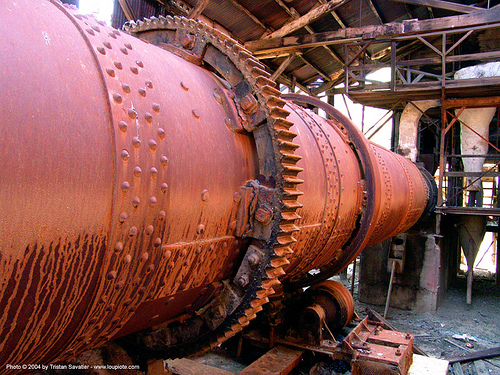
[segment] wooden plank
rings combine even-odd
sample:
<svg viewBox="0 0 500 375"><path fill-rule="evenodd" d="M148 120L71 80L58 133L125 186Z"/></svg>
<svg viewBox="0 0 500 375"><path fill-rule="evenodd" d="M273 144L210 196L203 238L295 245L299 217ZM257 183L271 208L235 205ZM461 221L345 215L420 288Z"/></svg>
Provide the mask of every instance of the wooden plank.
<svg viewBox="0 0 500 375"><path fill-rule="evenodd" d="M435 8L453 11L463 13L470 13L480 11L484 11L488 9L478 7L465 5L446 1L436 0L394 0L392 1L415 5L428 6Z"/></svg>
<svg viewBox="0 0 500 375"><path fill-rule="evenodd" d="M166 360L166 368L174 374L177 375L234 375L234 373L210 366L185 358L181 358L173 360Z"/></svg>
<svg viewBox="0 0 500 375"><path fill-rule="evenodd" d="M298 51L301 49L314 47L324 45L343 44L351 42L369 39L373 40L404 35L408 38L413 35L444 31L456 33L485 25L489 28L500 26L500 9L491 9L486 12L477 12L469 14L439 18L430 20L411 20L400 22L389 23L381 25L373 25L356 28L348 28L334 31L318 33L310 35L306 35L282 37L273 37L269 38L246 42L245 47L257 55L289 51Z"/></svg>
<svg viewBox="0 0 500 375"><path fill-rule="evenodd" d="M469 353L465 355L451 358L447 360L451 363L460 362L472 361L472 360L489 358L496 357L500 356L500 347L497 347L484 350Z"/></svg>
<svg viewBox="0 0 500 375"><path fill-rule="evenodd" d="M127 1L128 0L118 0L119 3L125 15L125 16L129 21L134 20L134 21L137 19L133 12L133 11Z"/></svg>
<svg viewBox="0 0 500 375"><path fill-rule="evenodd" d="M240 375L259 375L264 373L264 369L266 375L285 375L290 373L299 363L304 351L298 349L281 346L276 346L243 370L238 373Z"/></svg>
<svg viewBox="0 0 500 375"><path fill-rule="evenodd" d="M412 365L409 370L408 375L444 375L448 374L448 361L440 359L422 356L414 353L413 357L413 361Z"/></svg>
<svg viewBox="0 0 500 375"><path fill-rule="evenodd" d="M344 3L348 2L350 0L331 0L327 3L319 6L313 9L306 14L297 19L290 22L284 25L281 29L277 30L270 34L262 38L263 39L279 38L294 32L311 23L325 15L329 13Z"/></svg>
<svg viewBox="0 0 500 375"><path fill-rule="evenodd" d="M276 71L272 74L271 79L272 80L274 81L278 77L284 72L286 68L291 62L295 57L297 55L294 53L292 53L282 62Z"/></svg>
<svg viewBox="0 0 500 375"><path fill-rule="evenodd" d="M191 9L188 15L188 18L195 19L197 19L202 13L204 9L205 9L209 2L209 0L198 0L194 8Z"/></svg>
<svg viewBox="0 0 500 375"><path fill-rule="evenodd" d="M228 0L230 1L230 3L243 12L257 24L266 30L268 29L257 17L246 8L244 7L239 3L235 0Z"/></svg>

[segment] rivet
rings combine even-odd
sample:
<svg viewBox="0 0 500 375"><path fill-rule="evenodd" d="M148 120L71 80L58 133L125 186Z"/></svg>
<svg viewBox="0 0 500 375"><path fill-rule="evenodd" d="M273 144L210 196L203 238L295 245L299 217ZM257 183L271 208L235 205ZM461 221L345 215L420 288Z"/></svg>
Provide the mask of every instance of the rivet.
<svg viewBox="0 0 500 375"><path fill-rule="evenodd" d="M167 167L165 166L168 166L168 158L164 155L163 154L160 158L160 162L163 166Z"/></svg>
<svg viewBox="0 0 500 375"><path fill-rule="evenodd" d="M130 66L130 70L133 72L131 73L138 74L138 70L137 67L133 66L131 68Z"/></svg>
<svg viewBox="0 0 500 375"><path fill-rule="evenodd" d="M161 188L162 193L166 193L168 189L168 184L166 183L162 183Z"/></svg>
<svg viewBox="0 0 500 375"><path fill-rule="evenodd" d="M114 61L114 64L117 69L121 70L123 67L122 63L118 61Z"/></svg>
<svg viewBox="0 0 500 375"><path fill-rule="evenodd" d="M84 17L80 14L76 14L73 16L79 20L82 20Z"/></svg>
<svg viewBox="0 0 500 375"><path fill-rule="evenodd" d="M139 289L137 293L140 295L144 295L145 293L145 289L146 288L143 287L139 288Z"/></svg>
<svg viewBox="0 0 500 375"><path fill-rule="evenodd" d="M126 132L128 127L128 125L125 121L121 120L118 124L119 129L123 132Z"/></svg>
<svg viewBox="0 0 500 375"><path fill-rule="evenodd" d="M144 66L143 62L139 60L137 60L136 63L139 67L143 68Z"/></svg>
<svg viewBox="0 0 500 375"><path fill-rule="evenodd" d="M205 226L203 224L199 224L197 228L197 233L199 234L203 234L205 229Z"/></svg>
<svg viewBox="0 0 500 375"><path fill-rule="evenodd" d="M123 83L122 86L123 91L127 93L130 93L131 89L130 91L130 86L127 84Z"/></svg>
<svg viewBox="0 0 500 375"><path fill-rule="evenodd" d="M114 304L110 304L106 309L106 311L110 312L111 311L114 309Z"/></svg>
<svg viewBox="0 0 500 375"><path fill-rule="evenodd" d="M153 103L152 105L152 109L156 112L158 112L156 113L160 112L160 105L157 103Z"/></svg>
<svg viewBox="0 0 500 375"><path fill-rule="evenodd" d="M125 282L121 281L117 283L116 282L115 289L115 290L119 290L123 289L124 285L124 283Z"/></svg>
<svg viewBox="0 0 500 375"><path fill-rule="evenodd" d="M141 260L143 261L147 261L149 257L149 253L148 252L144 252L141 256Z"/></svg>
<svg viewBox="0 0 500 375"><path fill-rule="evenodd" d="M226 127L229 127L227 128L232 129L232 119L227 117L224 119Z"/></svg>
<svg viewBox="0 0 500 375"><path fill-rule="evenodd" d="M136 166L135 168L134 166L133 173L135 177L140 177L142 173L142 169L138 166Z"/></svg>
<svg viewBox="0 0 500 375"><path fill-rule="evenodd" d="M127 161L130 157L129 152L126 150L122 150L121 154L121 158L125 161Z"/></svg>
<svg viewBox="0 0 500 375"><path fill-rule="evenodd" d="M158 214L158 220L162 221L163 220L164 220L166 216L166 212L164 211L160 211Z"/></svg>
<svg viewBox="0 0 500 375"><path fill-rule="evenodd" d="M93 36L95 35L94 31L91 29L86 29L86 30L88 33L89 34Z"/></svg>
<svg viewBox="0 0 500 375"><path fill-rule="evenodd" d="M147 112L146 112L144 116L146 121L149 123L152 123L153 119L153 117L151 113Z"/></svg>
<svg viewBox="0 0 500 375"><path fill-rule="evenodd" d="M164 139L165 137L165 130L161 128L158 128L157 132L160 139Z"/></svg>
<svg viewBox="0 0 500 375"><path fill-rule="evenodd" d="M141 144L141 141L139 137L133 137L132 141L132 145L136 148L139 148Z"/></svg>
<svg viewBox="0 0 500 375"><path fill-rule="evenodd" d="M152 225L150 225L146 227L145 230L145 234L147 235L151 235L154 231L154 226Z"/></svg>
<svg viewBox="0 0 500 375"><path fill-rule="evenodd" d="M150 205L150 206L154 206L157 202L157 198L153 196L152 196L149 201Z"/></svg>
<svg viewBox="0 0 500 375"><path fill-rule="evenodd" d="M137 233L137 228L135 227L131 227L129 230L129 236L132 237L136 235Z"/></svg>
<svg viewBox="0 0 500 375"><path fill-rule="evenodd" d="M99 32L100 32L100 28L96 25L92 25L91 28L96 31Z"/></svg>
<svg viewBox="0 0 500 375"><path fill-rule="evenodd" d="M137 111L136 113L135 109L131 108L129 109L128 110L128 116L132 119L136 119L137 115Z"/></svg>
<svg viewBox="0 0 500 375"><path fill-rule="evenodd" d="M155 150L157 145L156 141L155 141L151 139L152 140L149 140L148 144L151 150Z"/></svg>
<svg viewBox="0 0 500 375"><path fill-rule="evenodd" d="M134 206L135 208L139 206L140 202L140 198L138 197L134 197L132 201L133 208Z"/></svg>
<svg viewBox="0 0 500 375"><path fill-rule="evenodd" d="M222 104L222 97L219 90L217 89L215 89L213 93L213 95L216 101L220 104Z"/></svg>
<svg viewBox="0 0 500 375"><path fill-rule="evenodd" d="M123 304L125 306L129 306L132 302L132 300L131 299L127 299Z"/></svg>
<svg viewBox="0 0 500 375"><path fill-rule="evenodd" d="M103 296L102 295L98 301L99 305L100 304L107 302L107 297L108 296L104 295Z"/></svg>
<svg viewBox="0 0 500 375"><path fill-rule="evenodd" d="M125 43L124 45L127 49L132 50L132 47L130 43Z"/></svg>
<svg viewBox="0 0 500 375"><path fill-rule="evenodd" d="M153 271L154 271L155 266L153 265L155 264L150 264L147 268L146 272L149 273Z"/></svg>
<svg viewBox="0 0 500 375"><path fill-rule="evenodd" d="M209 197L209 193L206 189L202 191L201 197L202 201L208 201Z"/></svg>
<svg viewBox="0 0 500 375"><path fill-rule="evenodd" d="M211 252L212 251L215 249L215 245L213 244L211 244L209 248Z"/></svg>
<svg viewBox="0 0 500 375"><path fill-rule="evenodd" d="M116 36L120 36L122 34L117 30L115 29L112 31Z"/></svg>
<svg viewBox="0 0 500 375"><path fill-rule="evenodd" d="M183 81L181 81L180 84L183 89L187 91L189 90L189 88L185 82Z"/></svg>
<svg viewBox="0 0 500 375"><path fill-rule="evenodd" d="M128 181L124 181L123 183L122 181L121 188L123 192L127 192L129 190L130 186L129 182Z"/></svg>
<svg viewBox="0 0 500 375"><path fill-rule="evenodd" d="M124 246L122 242L118 242L115 244L114 251L117 252L121 252L123 250Z"/></svg>
<svg viewBox="0 0 500 375"><path fill-rule="evenodd" d="M122 223L125 222L128 217L127 213L123 212L119 215L119 216L118 220Z"/></svg>
<svg viewBox="0 0 500 375"><path fill-rule="evenodd" d="M184 290L186 287L186 283L181 283L179 287L179 290Z"/></svg>
<svg viewBox="0 0 500 375"><path fill-rule="evenodd" d="M123 261L126 263L130 263L132 259L132 256L129 254L128 254L124 257Z"/></svg>
<svg viewBox="0 0 500 375"><path fill-rule="evenodd" d="M153 88L153 85L151 81L150 80L146 80L145 83L146 86L151 89Z"/></svg>
<svg viewBox="0 0 500 375"><path fill-rule="evenodd" d="M239 192L235 192L233 195L233 200L235 203L239 203L241 200L241 196Z"/></svg>
<svg viewBox="0 0 500 375"><path fill-rule="evenodd" d="M96 47L97 51L102 54L104 55L106 54L106 50L101 46L97 46L99 47Z"/></svg>
<svg viewBox="0 0 500 375"><path fill-rule="evenodd" d="M114 98L115 102L120 103L122 103L122 98L120 94L116 93L113 94L113 100Z"/></svg>
<svg viewBox="0 0 500 375"><path fill-rule="evenodd" d="M142 97L145 97L146 95L146 90L144 88L140 88L139 87L138 92Z"/></svg>
<svg viewBox="0 0 500 375"><path fill-rule="evenodd" d="M107 276L107 279L110 280L115 279L117 274L117 272L115 271L110 271Z"/></svg>
<svg viewBox="0 0 500 375"><path fill-rule="evenodd" d="M128 54L128 50L124 47L121 47L120 50L123 54L127 55Z"/></svg>
<svg viewBox="0 0 500 375"><path fill-rule="evenodd" d="M153 166L150 170L150 172L152 176L152 177L156 177L158 173L158 170L154 167Z"/></svg>
<svg viewBox="0 0 500 375"><path fill-rule="evenodd" d="M201 246L198 246L196 249L196 254L200 254L202 249Z"/></svg>
<svg viewBox="0 0 500 375"><path fill-rule="evenodd" d="M132 307L128 310L130 313L134 313L136 311L136 307Z"/></svg>
<svg viewBox="0 0 500 375"><path fill-rule="evenodd" d="M106 48L111 49L112 49L111 43L107 41L103 42L103 44Z"/></svg>
<svg viewBox="0 0 500 375"><path fill-rule="evenodd" d="M197 109L193 109L192 111L192 115L193 114L195 118L199 119L200 118L200 114L198 110Z"/></svg>
<svg viewBox="0 0 500 375"><path fill-rule="evenodd" d="M117 36L112 32L111 32L107 34L109 35L109 36L114 39L117 39Z"/></svg>
<svg viewBox="0 0 500 375"><path fill-rule="evenodd" d="M161 238L156 238L153 244L154 247L158 247L160 246L162 241Z"/></svg>
<svg viewBox="0 0 500 375"><path fill-rule="evenodd" d="M187 250L186 249L182 249L181 252L181 257L183 257L187 255Z"/></svg>

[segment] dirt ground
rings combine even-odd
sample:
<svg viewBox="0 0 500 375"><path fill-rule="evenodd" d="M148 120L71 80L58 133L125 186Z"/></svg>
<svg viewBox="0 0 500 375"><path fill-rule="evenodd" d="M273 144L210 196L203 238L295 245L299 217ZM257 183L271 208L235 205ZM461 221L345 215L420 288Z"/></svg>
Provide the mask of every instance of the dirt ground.
<svg viewBox="0 0 500 375"><path fill-rule="evenodd" d="M409 311L390 309L388 313L388 321L401 331L415 335L415 344L431 357L447 359L468 353L500 346L500 286L496 285L492 278L476 278L473 287L473 300L471 305L466 305L466 281L464 277L460 277L445 293L444 297L436 311L427 313L417 313ZM464 374L500 374L500 357L481 361L476 361L474 370L474 365L468 364L462 364ZM355 289L354 297L357 311L362 314L364 308L368 306L383 315L384 306L365 305L357 301L357 294ZM466 341L453 338L457 335L461 336L468 335L469 348Z"/></svg>

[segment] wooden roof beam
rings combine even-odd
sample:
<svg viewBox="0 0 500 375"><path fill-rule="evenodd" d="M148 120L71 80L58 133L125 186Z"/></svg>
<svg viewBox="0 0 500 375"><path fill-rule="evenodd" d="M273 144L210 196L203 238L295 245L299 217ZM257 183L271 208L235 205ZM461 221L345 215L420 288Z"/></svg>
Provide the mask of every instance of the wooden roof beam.
<svg viewBox="0 0 500 375"><path fill-rule="evenodd" d="M300 18L300 16L295 9L292 9L287 6L282 0L275 0L275 1L291 18L296 19ZM343 63L343 59L338 54L333 51L327 46L322 46L333 58L333 59L342 64ZM305 30L310 34L315 34L315 31L309 26L304 26Z"/></svg>
<svg viewBox="0 0 500 375"><path fill-rule="evenodd" d="M345 28L347 27L346 25L341 19L335 10L332 10L330 13L332 16L334 18L341 28ZM322 4L326 4L327 2L327 0L317 0Z"/></svg>
<svg viewBox="0 0 500 375"><path fill-rule="evenodd" d="M480 11L484 11L488 9L479 7L460 4L447 1L439 0L392 0L397 2L410 4L424 6L452 11L462 13L466 13L466 14L475 12Z"/></svg>
<svg viewBox="0 0 500 375"><path fill-rule="evenodd" d="M381 25L385 23L383 19L382 18L381 14L379 12L376 8L372 0L366 0L370 8L375 16Z"/></svg>
<svg viewBox="0 0 500 375"><path fill-rule="evenodd" d="M243 12L257 24L265 30L268 30L268 27L267 27L252 13L246 8L244 7L239 3L235 0L229 0L230 3L241 11Z"/></svg>
<svg viewBox="0 0 500 375"><path fill-rule="evenodd" d="M297 55L294 53L292 53L286 58L285 59L271 76L271 80L275 81L285 70L295 57Z"/></svg>
<svg viewBox="0 0 500 375"><path fill-rule="evenodd" d="M329 2L314 8L306 14L297 19L285 24L282 28L275 31L263 37L262 39L269 39L281 37L292 33L311 23L327 14L349 0L330 0Z"/></svg>
<svg viewBox="0 0 500 375"><path fill-rule="evenodd" d="M202 13L208 4L209 0L198 0L196 3L195 7L193 7L190 11L188 15L188 18L195 19L197 19Z"/></svg>
<svg viewBox="0 0 500 375"><path fill-rule="evenodd" d="M429 20L412 20L404 21L399 23L395 22L382 25L375 25L358 28L349 28L328 32L318 33L311 35L290 36L288 37L256 40L245 43L245 47L251 51L260 58L263 55L272 54L276 55L285 52L298 52L306 48L310 48L324 45L343 44L357 41L400 36L419 34L429 34L444 31L456 33L460 32L465 29L486 27L491 28L500 26L500 8L496 9L490 9L485 12L478 12Z"/></svg>
<svg viewBox="0 0 500 375"><path fill-rule="evenodd" d="M125 16L129 21L134 20L134 21L137 19L134 13L127 0L118 0L119 4L125 15Z"/></svg>

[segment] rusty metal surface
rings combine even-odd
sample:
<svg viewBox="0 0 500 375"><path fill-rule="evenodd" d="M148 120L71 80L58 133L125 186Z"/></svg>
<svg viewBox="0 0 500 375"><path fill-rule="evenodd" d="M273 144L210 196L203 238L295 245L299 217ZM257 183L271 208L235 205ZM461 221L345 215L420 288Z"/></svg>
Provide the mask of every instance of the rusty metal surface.
<svg viewBox="0 0 500 375"><path fill-rule="evenodd" d="M0 190L2 195L0 253L0 372L7 363L43 363L66 360L88 349L146 328L155 328L128 339L146 350L150 343L152 352L195 350L214 346L241 331L268 301L286 271L288 280L309 282L307 272L315 268L342 269L368 242L395 233L416 221L428 198L412 165L358 137L357 143L370 146L370 153L354 148L348 131L353 125L342 119L327 121L283 100L261 65L233 40L203 24L178 18L152 19L129 29L152 43L136 39L56 1L39 0L35 8L28 0L2 2L0 11L6 15L0 28L6 50L4 67L0 71L2 119ZM403 206L404 197L384 206L381 178L377 165L358 163L358 159L375 158L375 151L382 163L405 173L395 181L412 185L404 194L412 207ZM373 209L368 216L363 201L371 196L378 197L365 204ZM371 233L383 218L376 238ZM404 226L391 217L403 217ZM16 27L22 18L27 27ZM302 148L301 157L294 150Z"/></svg>
<svg viewBox="0 0 500 375"><path fill-rule="evenodd" d="M343 341L341 352L351 357L352 369L352 374L358 375L367 374L383 374L406 375L412 363L414 337L410 334L386 330L377 323L369 321L367 316Z"/></svg>
<svg viewBox="0 0 500 375"><path fill-rule="evenodd" d="M294 253L289 256L290 264L287 268L284 280L303 286L325 280L347 266L366 245L377 243L404 231L413 225L424 212L429 198L429 190L420 170L410 161L368 141L352 122L328 104L313 98L295 94L286 94L284 98L299 103L306 103L325 110L332 120L326 120L293 104L288 104L292 112L289 118L295 123L293 128L298 134L297 140L305 156L297 165L304 166L304 184L302 185L304 208L298 211L302 218L298 223L301 230L296 236L298 241L294 246ZM312 277L306 272L318 268L322 272ZM319 256L307 251L310 246L319 249Z"/></svg>

